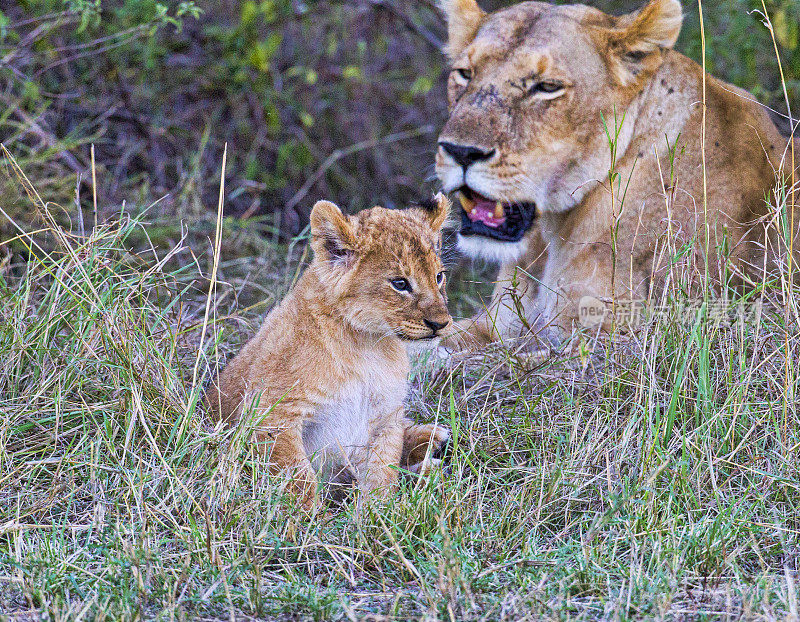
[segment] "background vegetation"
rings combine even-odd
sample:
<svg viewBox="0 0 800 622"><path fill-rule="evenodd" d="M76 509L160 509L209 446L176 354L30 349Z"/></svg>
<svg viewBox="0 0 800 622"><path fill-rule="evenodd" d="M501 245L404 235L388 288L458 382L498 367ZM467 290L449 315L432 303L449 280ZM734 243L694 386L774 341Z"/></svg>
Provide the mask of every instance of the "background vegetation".
<svg viewBox="0 0 800 622"><path fill-rule="evenodd" d="M246 440L249 431L216 429L197 405L206 378L252 331L262 313L288 289L305 261L303 231L308 210L316 198L331 198L353 210L376 203L399 206L434 189L431 164L436 132L444 120L442 22L432 3L425 0L142 2L20 0L0 3L0 139L6 147L0 184L0 614L11 619L179 618L532 620L537 619L799 619L800 476L798 292L787 286L768 289L765 312L749 323L697 313L656 317L632 342L596 342L600 355L539 362L500 346L479 359L417 360L410 410L418 420L442 420L455 430L450 467L425 481L409 481L393 503L357 515L353 505L309 521L287 510ZM771 39L759 16L760 0L726 0L705 5L709 69L786 112ZM795 0L767 1L795 114L800 108L800 7ZM490 278L455 264L453 312L463 317L474 309ZM700 53L696 5L686 3L687 24L678 46L696 59ZM222 221L217 222L222 154L227 145ZM596 5L618 13L639 3L609 1ZM209 279L216 257L218 282Z"/></svg>
<svg viewBox="0 0 800 622"><path fill-rule="evenodd" d="M440 51L445 29L433 0L357 0L346 2L286 0L224 0L217 2L117 2L93 0L28 0L3 3L0 15L0 106L0 138L23 163L38 162L28 173L49 185L50 199L71 204L76 175L82 175L81 196L88 197L89 143L95 143L101 204L140 203L161 198L160 210L180 217L216 204L217 173L224 144L229 145L226 214L262 218L263 226L275 225L290 236L301 232L313 201L324 197L354 209L377 204L400 205L431 190L432 156L436 134L445 119L445 60ZM708 67L717 76L751 90L762 102L786 113L771 37L761 22L761 0L727 0L707 5ZM770 0L765 4L773 21L794 110L800 110L800 4L795 0ZM686 23L678 48L697 60L701 57L697 3L685 3ZM592 4L616 14L639 7L638 0L602 0ZM494 0L483 4L488 10L504 4Z"/></svg>

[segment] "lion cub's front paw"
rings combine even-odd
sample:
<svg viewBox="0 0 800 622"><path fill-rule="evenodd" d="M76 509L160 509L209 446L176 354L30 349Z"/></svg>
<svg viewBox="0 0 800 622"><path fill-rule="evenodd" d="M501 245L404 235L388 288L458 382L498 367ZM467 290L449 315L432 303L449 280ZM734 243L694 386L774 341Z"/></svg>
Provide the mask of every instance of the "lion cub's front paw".
<svg viewBox="0 0 800 622"><path fill-rule="evenodd" d="M485 333L482 326L474 319L456 320L446 335L443 335L440 341L440 347L452 353L475 350L493 341Z"/></svg>
<svg viewBox="0 0 800 622"><path fill-rule="evenodd" d="M428 473L441 465L446 456L451 437L450 430L445 426L433 424L425 424L419 425L411 424L405 431L403 454L401 461L401 467L413 473L422 475Z"/></svg>
<svg viewBox="0 0 800 622"><path fill-rule="evenodd" d="M449 428L442 426L434 426L437 428L431 436L431 457L440 460L444 460L449 456L449 452L451 440L451 434Z"/></svg>
<svg viewBox="0 0 800 622"><path fill-rule="evenodd" d="M426 456L421 462L411 465L409 465L407 470L411 473L421 476L425 476L435 471L444 467L443 460Z"/></svg>

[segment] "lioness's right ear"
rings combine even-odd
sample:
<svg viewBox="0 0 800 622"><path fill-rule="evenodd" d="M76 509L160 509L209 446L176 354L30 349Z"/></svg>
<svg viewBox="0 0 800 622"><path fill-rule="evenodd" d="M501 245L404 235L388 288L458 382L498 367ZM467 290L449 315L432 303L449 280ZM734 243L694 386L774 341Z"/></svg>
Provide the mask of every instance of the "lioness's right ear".
<svg viewBox="0 0 800 622"><path fill-rule="evenodd" d="M641 59L650 54L659 50L672 48L676 42L680 33L683 19L681 4L679 0L651 0L643 8L636 12L622 16L618 19L616 32L611 35L610 42L620 53L628 55L629 59L634 60Z"/></svg>
<svg viewBox="0 0 800 622"><path fill-rule="evenodd" d="M326 259L336 261L346 260L348 256L354 253L356 248L356 240L355 233L348 219L334 203L325 200L316 202L310 216L310 224L312 239L312 248L317 256Z"/></svg>
<svg viewBox="0 0 800 622"><path fill-rule="evenodd" d="M439 0L439 5L445 15L448 27L448 40L445 51L452 62L469 44L474 38L486 14L478 5L476 0Z"/></svg>
<svg viewBox="0 0 800 622"><path fill-rule="evenodd" d="M628 86L637 83L642 84L644 79L657 70L663 59L661 51L674 47L680 32L683 18L680 0L651 0L643 8L636 12L619 17L614 28L608 33L608 39L610 58L610 67L614 76L621 85Z"/></svg>

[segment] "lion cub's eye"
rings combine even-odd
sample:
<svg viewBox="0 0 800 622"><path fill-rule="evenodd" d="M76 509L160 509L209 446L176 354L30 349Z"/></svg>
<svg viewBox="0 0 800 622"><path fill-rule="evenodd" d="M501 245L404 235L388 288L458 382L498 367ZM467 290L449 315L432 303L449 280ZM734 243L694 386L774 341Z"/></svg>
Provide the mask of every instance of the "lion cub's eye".
<svg viewBox="0 0 800 622"><path fill-rule="evenodd" d="M437 285L441 287L443 285L445 278L445 273L446 272L442 271L436 275L436 279Z"/></svg>
<svg viewBox="0 0 800 622"><path fill-rule="evenodd" d="M388 280L393 289L399 292L411 292L412 288L410 283L407 279L398 277L399 278L394 278Z"/></svg>

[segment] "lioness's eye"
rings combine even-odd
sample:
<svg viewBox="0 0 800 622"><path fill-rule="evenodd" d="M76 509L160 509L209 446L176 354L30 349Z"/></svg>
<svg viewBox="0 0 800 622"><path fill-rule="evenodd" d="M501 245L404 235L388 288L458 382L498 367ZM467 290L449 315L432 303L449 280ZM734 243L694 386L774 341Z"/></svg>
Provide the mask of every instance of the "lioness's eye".
<svg viewBox="0 0 800 622"><path fill-rule="evenodd" d="M542 81L537 83L532 86L529 92L531 94L539 93L550 94L556 93L564 88L564 85L562 83L554 81Z"/></svg>
<svg viewBox="0 0 800 622"><path fill-rule="evenodd" d="M445 277L445 273L446 272L442 271L438 273L436 277L437 285L441 286L444 282Z"/></svg>
<svg viewBox="0 0 800 622"><path fill-rule="evenodd" d="M457 68L455 70L459 77L463 79L464 81L468 81L472 79L472 71L467 68Z"/></svg>
<svg viewBox="0 0 800 622"><path fill-rule="evenodd" d="M390 285L398 292L411 292L412 288L410 283L407 279L403 278L394 278L389 280Z"/></svg>
<svg viewBox="0 0 800 622"><path fill-rule="evenodd" d="M647 52L639 50L633 50L626 53L625 56L626 59L637 62L642 60L648 56Z"/></svg>

